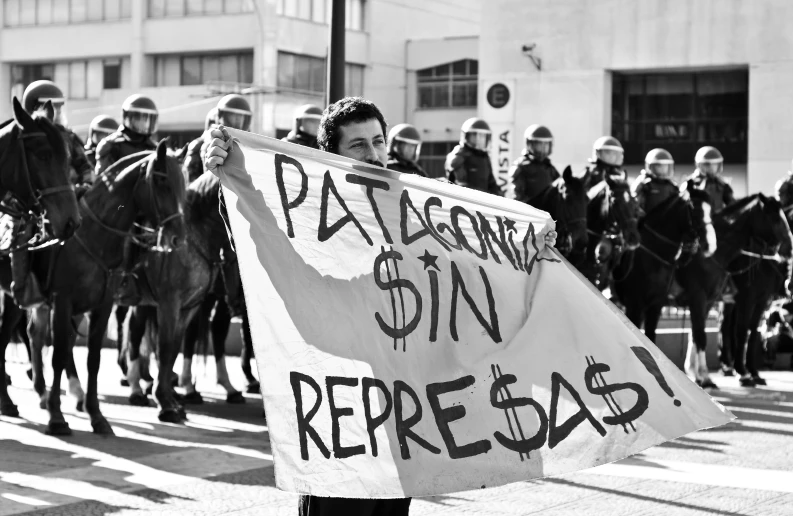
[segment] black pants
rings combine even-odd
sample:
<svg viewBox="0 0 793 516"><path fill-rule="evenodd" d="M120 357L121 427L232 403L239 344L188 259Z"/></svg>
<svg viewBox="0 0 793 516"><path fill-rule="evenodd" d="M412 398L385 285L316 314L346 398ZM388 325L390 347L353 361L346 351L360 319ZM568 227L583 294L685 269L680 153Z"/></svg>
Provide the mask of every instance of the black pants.
<svg viewBox="0 0 793 516"><path fill-rule="evenodd" d="M303 495L299 501L299 516L408 516L411 498L399 499L366 499L344 498L332 498Z"/></svg>

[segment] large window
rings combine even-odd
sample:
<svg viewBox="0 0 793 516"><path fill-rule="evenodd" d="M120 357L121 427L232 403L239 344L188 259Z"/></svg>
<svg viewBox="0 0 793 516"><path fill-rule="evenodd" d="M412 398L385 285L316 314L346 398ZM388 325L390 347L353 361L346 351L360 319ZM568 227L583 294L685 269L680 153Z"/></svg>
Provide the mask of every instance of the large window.
<svg viewBox="0 0 793 516"><path fill-rule="evenodd" d="M12 94L20 98L25 89L31 82L44 79L54 81L63 92L65 97L71 99L94 99L99 97L104 86L116 84L116 88L120 87L121 59L101 61L103 60L94 59L42 64L15 64L11 66L11 76ZM108 72L107 63L115 63L116 77L112 77L112 71Z"/></svg>
<svg viewBox="0 0 793 516"><path fill-rule="evenodd" d="M301 92L322 94L325 90L325 84L326 66L324 58L284 52L278 52L278 87ZM345 94L349 96L363 96L363 85L364 65L345 63Z"/></svg>
<svg viewBox="0 0 793 516"><path fill-rule="evenodd" d="M276 13L279 15L307 20L318 23L329 24L331 15L331 0L277 0L276 7ZM361 31L365 30L365 0L346 0L345 13L345 25L347 30L354 30Z"/></svg>
<svg viewBox="0 0 793 516"><path fill-rule="evenodd" d="M418 99L418 107L423 109L442 108L476 107L477 103L478 69L478 61L469 59L459 61L417 71Z"/></svg>
<svg viewBox="0 0 793 516"><path fill-rule="evenodd" d="M160 18L170 16L201 15L232 14L254 11L253 0L148 0L148 18Z"/></svg>
<svg viewBox="0 0 793 516"><path fill-rule="evenodd" d="M445 177L445 161L447 156L458 142L456 141L443 141L441 142L423 142L421 148L421 155L419 161L420 164L429 177Z"/></svg>
<svg viewBox="0 0 793 516"><path fill-rule="evenodd" d="M155 86L180 86L199 85L214 82L227 82L249 84L253 83L253 52L243 52L230 54L182 55L164 55L155 57Z"/></svg>
<svg viewBox="0 0 793 516"><path fill-rule="evenodd" d="M104 21L114 21L131 18L131 0L3 0L4 18L5 27L93 22Z"/></svg>
<svg viewBox="0 0 793 516"><path fill-rule="evenodd" d="M719 149L728 163L747 163L748 105L748 72L744 70L731 71L657 74L613 74L612 121L612 134L620 140L625 148L625 164L640 164L649 150L658 147L667 149L679 163L692 163L697 149L706 145L713 145Z"/></svg>

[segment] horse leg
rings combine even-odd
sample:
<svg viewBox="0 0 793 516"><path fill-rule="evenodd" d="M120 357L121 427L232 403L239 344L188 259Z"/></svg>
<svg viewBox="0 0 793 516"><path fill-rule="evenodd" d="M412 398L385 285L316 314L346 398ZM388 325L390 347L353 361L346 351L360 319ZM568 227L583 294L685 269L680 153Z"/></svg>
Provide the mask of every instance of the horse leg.
<svg viewBox="0 0 793 516"><path fill-rule="evenodd" d="M184 325L180 318L180 312L178 303L162 299L156 312L156 341L159 364L158 376L154 391L160 410L158 417L162 422L180 423L184 418L183 408L177 403L171 381L171 375L176 356L179 350L184 330Z"/></svg>
<svg viewBox="0 0 793 516"><path fill-rule="evenodd" d="M49 307L42 305L28 311L27 334L31 343L31 353L32 379L34 390L39 396L41 409L46 409L49 396L46 387L44 376L43 351L44 346L51 343L52 336L50 324L50 319L51 311Z"/></svg>
<svg viewBox="0 0 793 516"><path fill-rule="evenodd" d="M735 303L723 303L722 318L720 324L720 352L719 356L722 370L725 376L732 376L734 372L735 340Z"/></svg>
<svg viewBox="0 0 793 516"><path fill-rule="evenodd" d="M125 340L128 349L127 353L128 357L127 380L131 392L128 400L131 405L136 406L149 406L149 401L141 386L141 368L140 347L146 324L146 318L139 308L135 307L130 312L125 330L126 335Z"/></svg>
<svg viewBox="0 0 793 516"><path fill-rule="evenodd" d="M203 399L200 393L196 390L192 375L192 363L201 325L200 318L209 316L205 309L204 304L202 304L197 315L190 320L185 329L185 334L183 344L183 359L182 372L180 376L179 384L185 391L183 398L184 404L203 404Z"/></svg>
<svg viewBox="0 0 793 516"><path fill-rule="evenodd" d="M76 407L77 411L82 412L85 398L85 394L81 386L77 371L73 353L73 346L69 353L69 359L65 370L68 381L68 389L70 394L77 400ZM83 319L83 315L78 315L73 318L75 328L79 327Z"/></svg>
<svg viewBox="0 0 793 516"><path fill-rule="evenodd" d="M124 324L129 308L124 306L117 305L115 308L116 328L116 345L118 353L117 363L121 370L125 378L128 373L128 367L126 357L126 344L124 336ZM123 378L120 385L125 386L126 382Z"/></svg>
<svg viewBox="0 0 793 516"><path fill-rule="evenodd" d="M763 314L768 306L768 302L762 302L755 305L752 315L749 321L749 335L747 344L746 363L747 372L751 375L755 385L766 385L767 383L759 374L758 366L757 365L760 351L761 341L758 330L758 326Z"/></svg>
<svg viewBox="0 0 793 516"><path fill-rule="evenodd" d="M691 326L691 331L689 339L689 351L695 358L693 362L693 374L696 380L702 387L711 388L716 388L715 383L711 380L707 366L706 356L707 338L705 330L705 323L707 316L707 302L702 292L689 294L689 302Z"/></svg>
<svg viewBox="0 0 793 516"><path fill-rule="evenodd" d="M749 387L754 386L752 379L746 368L746 356L748 345L748 338L749 328L747 319L751 314L746 313L749 309L749 304L747 299L739 292L732 315L732 321L734 344L734 366L736 373L741 376L740 381L741 385Z"/></svg>
<svg viewBox="0 0 793 516"><path fill-rule="evenodd" d="M2 326L0 326L0 415L15 417L19 417L18 409L9 396L7 386L5 360L7 346L10 341L12 335L22 317L23 312L17 306L8 296L4 296L0 302L3 306L2 319Z"/></svg>
<svg viewBox="0 0 793 516"><path fill-rule="evenodd" d="M241 392L235 389L230 381L225 360L225 343L229 332L231 321L231 313L227 303L223 299L219 299L216 305L214 315L211 322L211 328L213 348L216 366L216 373L217 383L223 387L227 393L227 403L234 404L238 404L245 403L245 399Z"/></svg>
<svg viewBox="0 0 793 516"><path fill-rule="evenodd" d="M88 358L87 362L88 372L88 382L87 389L86 410L91 419L91 423L94 433L105 435L113 435L114 433L110 425L101 413L98 398L98 374L100 365L102 344L104 335L107 329L109 319L112 309L112 303L108 303L92 311L90 317L88 340Z"/></svg>
<svg viewBox="0 0 793 516"><path fill-rule="evenodd" d="M643 325L644 321L644 312L642 308L638 307L638 303L632 303L626 301L625 304L626 311L626 315L631 322L638 328L641 329Z"/></svg>
<svg viewBox="0 0 793 516"><path fill-rule="evenodd" d="M663 307L662 305L650 305L645 310L645 317L644 322L645 334L654 344L656 341L656 332L662 311Z"/></svg>
<svg viewBox="0 0 793 516"><path fill-rule="evenodd" d="M75 339L71 318L72 314L72 303L70 298L55 294L51 317L51 330L53 349L52 357L53 379L47 403L47 407L50 417L46 433L50 435L71 435L71 430L61 411L60 392L62 374L69 360L68 355Z"/></svg>
<svg viewBox="0 0 793 516"><path fill-rule="evenodd" d="M24 346L26 350L29 362L29 365L26 372L28 377L32 382L33 376L33 366L32 368L33 358L30 342L27 331L27 314L23 309L21 312L21 316L17 324L16 331L17 338Z"/></svg>
<svg viewBox="0 0 793 516"><path fill-rule="evenodd" d="M242 369L246 379L246 392L250 394L255 394L260 392L260 382L252 375L251 361L254 357L252 341L249 323L246 308L243 306L242 315L242 322L240 330L241 338L243 345L241 355L241 359Z"/></svg>

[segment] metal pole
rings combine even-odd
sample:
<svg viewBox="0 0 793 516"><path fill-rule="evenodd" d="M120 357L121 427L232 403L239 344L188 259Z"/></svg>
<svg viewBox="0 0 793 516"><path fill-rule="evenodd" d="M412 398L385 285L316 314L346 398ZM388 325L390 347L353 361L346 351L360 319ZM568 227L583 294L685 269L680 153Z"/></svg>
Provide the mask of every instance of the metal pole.
<svg viewBox="0 0 793 516"><path fill-rule="evenodd" d="M328 105L344 97L345 73L345 0L332 0L332 8L330 26L327 71L327 85L326 98Z"/></svg>

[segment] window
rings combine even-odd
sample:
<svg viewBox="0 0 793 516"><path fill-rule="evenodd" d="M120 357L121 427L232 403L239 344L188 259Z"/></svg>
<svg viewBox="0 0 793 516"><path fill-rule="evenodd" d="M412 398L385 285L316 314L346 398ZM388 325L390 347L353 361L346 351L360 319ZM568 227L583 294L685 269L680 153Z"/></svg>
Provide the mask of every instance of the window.
<svg viewBox="0 0 793 516"><path fill-rule="evenodd" d="M278 87L298 91L322 94L325 90L326 63L324 58L283 52L278 52ZM359 96L363 94L363 85L364 65L345 63L345 94L353 96Z"/></svg>
<svg viewBox="0 0 793 516"><path fill-rule="evenodd" d="M105 60L103 64L103 69L102 73L103 87L105 89L119 89L121 86L121 59L115 59L113 60Z"/></svg>
<svg viewBox="0 0 793 516"><path fill-rule="evenodd" d="M445 142L422 142L421 153L419 163L425 171L429 177L445 177L445 161L447 156L458 142L454 141L447 141Z"/></svg>
<svg viewBox="0 0 793 516"><path fill-rule="evenodd" d="M148 0L148 18L160 18L168 16L201 15L232 14L250 12L254 11L253 0Z"/></svg>
<svg viewBox="0 0 793 516"><path fill-rule="evenodd" d="M612 83L612 133L625 147L625 164L642 164L647 151L660 146L671 152L677 161L683 163L693 162L696 151L704 145L715 145L723 154L726 162L746 163L748 152L747 138L748 128L748 71L655 74L622 74L614 73Z"/></svg>
<svg viewBox="0 0 793 516"><path fill-rule="evenodd" d="M248 84L253 83L253 52L230 54L217 54L178 56L167 55L155 57L155 86L184 86L205 84L209 82L230 82Z"/></svg>
<svg viewBox="0 0 793 516"><path fill-rule="evenodd" d="M131 0L3 0L4 18L4 26L9 27L32 25L47 25L54 24L83 23L87 21L113 21L131 18Z"/></svg>
<svg viewBox="0 0 793 516"><path fill-rule="evenodd" d="M115 80L116 88L120 87L120 60L106 60L104 68L104 81L103 76L103 61L98 59L42 64L16 64L11 66L11 82L13 94L21 93L31 82L38 80L53 80L63 92L65 97L71 99L91 99L100 97L102 87L109 88L112 83L108 83L107 63L115 63L116 76Z"/></svg>
<svg viewBox="0 0 793 516"><path fill-rule="evenodd" d="M277 0L276 7L276 13L279 15L307 20L318 23L329 24L331 15L331 0ZM345 26L347 30L354 30L361 31L365 30L365 0L345 0Z"/></svg>
<svg viewBox="0 0 793 516"><path fill-rule="evenodd" d="M431 108L453 108L476 107L477 103L478 77L478 61L467 59L417 71L418 97L418 107L426 109Z"/></svg>

